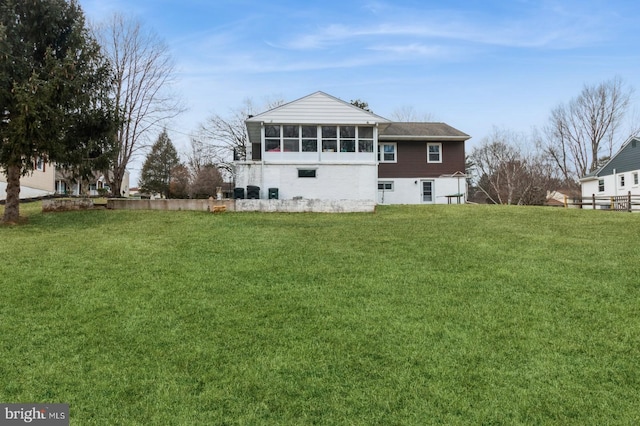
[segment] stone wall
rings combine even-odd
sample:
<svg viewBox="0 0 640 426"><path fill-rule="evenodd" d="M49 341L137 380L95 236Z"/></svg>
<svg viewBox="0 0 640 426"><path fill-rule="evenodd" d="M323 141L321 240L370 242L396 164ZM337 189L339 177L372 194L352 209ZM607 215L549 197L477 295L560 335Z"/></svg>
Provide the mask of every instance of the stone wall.
<svg viewBox="0 0 640 426"><path fill-rule="evenodd" d="M45 212L65 211L78 210L85 210L94 208L94 204L92 200L88 198L79 198L75 199L48 199L42 201L42 211Z"/></svg>

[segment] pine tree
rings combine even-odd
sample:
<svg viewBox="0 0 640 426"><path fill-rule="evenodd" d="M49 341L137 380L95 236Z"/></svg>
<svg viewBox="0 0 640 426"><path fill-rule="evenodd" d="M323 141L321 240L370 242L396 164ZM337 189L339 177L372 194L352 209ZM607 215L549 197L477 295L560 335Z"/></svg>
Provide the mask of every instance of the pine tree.
<svg viewBox="0 0 640 426"><path fill-rule="evenodd" d="M33 170L39 159L54 163L58 168L72 170L79 175L87 175L91 169L99 169L108 163L108 155L113 148L115 129L115 112L109 100L110 70L100 51L100 47L90 35L86 27L83 13L76 0L3 0L0 5L0 168L7 177L7 196L3 222L16 222L19 218L20 178Z"/></svg>
<svg viewBox="0 0 640 426"><path fill-rule="evenodd" d="M146 158L142 168L140 184L141 189L146 192L160 194L167 198L171 197L170 188L171 178L172 172L180 163L177 151L170 139L165 128L161 133Z"/></svg>

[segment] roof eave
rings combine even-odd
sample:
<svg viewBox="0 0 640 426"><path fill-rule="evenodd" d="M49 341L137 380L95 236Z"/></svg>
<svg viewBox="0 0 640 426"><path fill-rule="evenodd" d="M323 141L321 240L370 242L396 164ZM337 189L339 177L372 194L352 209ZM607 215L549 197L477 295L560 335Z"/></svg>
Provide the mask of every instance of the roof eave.
<svg viewBox="0 0 640 426"><path fill-rule="evenodd" d="M468 136L445 136L425 135L421 136L411 135L380 135L379 138L381 140L391 140L412 141L410 140L419 141L465 141L471 138Z"/></svg>

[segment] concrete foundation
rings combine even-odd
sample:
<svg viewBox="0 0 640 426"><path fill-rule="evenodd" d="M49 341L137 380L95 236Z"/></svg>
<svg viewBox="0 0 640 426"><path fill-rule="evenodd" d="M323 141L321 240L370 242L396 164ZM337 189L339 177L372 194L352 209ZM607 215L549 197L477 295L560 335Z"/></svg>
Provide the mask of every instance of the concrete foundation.
<svg viewBox="0 0 640 426"><path fill-rule="evenodd" d="M366 212L374 212L376 204L373 200L325 200L315 199L277 200L273 199L269 200L259 199L240 199L236 201L236 211L241 212L248 212L252 211L263 212L308 212L331 213Z"/></svg>

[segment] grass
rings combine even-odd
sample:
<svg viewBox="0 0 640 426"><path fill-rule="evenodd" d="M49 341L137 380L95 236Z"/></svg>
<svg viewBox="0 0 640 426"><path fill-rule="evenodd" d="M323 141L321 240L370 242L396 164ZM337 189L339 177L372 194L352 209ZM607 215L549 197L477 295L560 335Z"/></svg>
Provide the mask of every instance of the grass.
<svg viewBox="0 0 640 426"><path fill-rule="evenodd" d="M640 278L639 214L499 206L381 206L375 214L209 214L197 212L96 211L41 214L37 203L21 206L27 225L0 227L0 402L69 402L73 425L314 424L510 424L634 424L640 422Z"/></svg>

